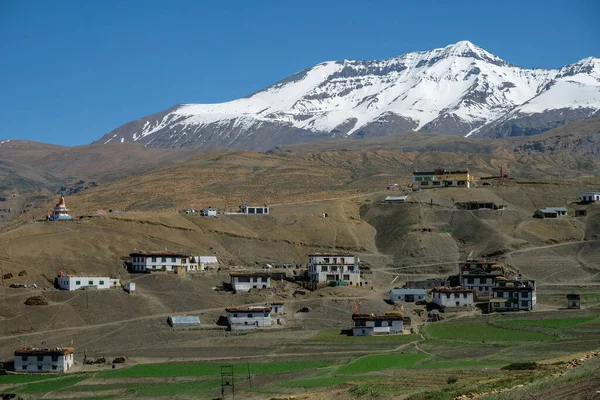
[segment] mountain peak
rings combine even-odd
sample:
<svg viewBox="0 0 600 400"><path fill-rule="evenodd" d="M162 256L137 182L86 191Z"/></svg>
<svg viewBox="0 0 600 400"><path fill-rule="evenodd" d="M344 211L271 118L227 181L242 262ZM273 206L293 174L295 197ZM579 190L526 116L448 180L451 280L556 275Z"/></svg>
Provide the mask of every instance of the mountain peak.
<svg viewBox="0 0 600 400"><path fill-rule="evenodd" d="M383 135L416 130L434 133L485 136L519 135L542 132L564 121L586 118L600 110L600 80L598 76L598 59L590 58L566 66L559 70L527 69L512 65L466 39L442 48L410 53L392 59L367 61L348 60L324 62L299 72L247 97L220 104L189 104L173 108L125 125L106 135L100 142L138 142L150 147L180 147L268 149L278 145L335 137L353 138Z"/></svg>

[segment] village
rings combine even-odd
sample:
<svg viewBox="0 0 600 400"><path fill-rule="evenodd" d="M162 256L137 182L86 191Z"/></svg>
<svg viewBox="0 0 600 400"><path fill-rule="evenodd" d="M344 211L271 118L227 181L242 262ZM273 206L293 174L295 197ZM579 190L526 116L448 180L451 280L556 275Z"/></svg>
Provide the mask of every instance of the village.
<svg viewBox="0 0 600 400"><path fill-rule="evenodd" d="M216 254L193 254L166 249L131 249L131 253L122 255L122 273L117 276L95 276L70 274L67 266L57 272L53 282L57 291L110 291L121 290L132 296L139 296L136 281L139 277L173 275L181 279L205 279L209 276L228 277L213 291L230 293L232 305L223 308L218 318L212 320L193 313L173 314L164 319L164 323L174 329L218 329L244 334L253 330L257 336L268 330L297 329L292 313L314 313L306 306L292 309L285 299L276 296L283 290L294 293L317 292L326 288L354 288L374 297L374 270L357 255L346 251L317 252L306 255L304 263L286 263L249 267L221 264ZM531 312L536 310L537 290L535 281L497 261L470 255L466 259L455 264L454 272L442 277L414 281L407 277L403 285L393 287L377 299L391 307L390 311L371 312L363 310L359 301L354 301L344 330L352 336L409 335L417 333L427 324L433 324L449 316L515 312ZM475 179L468 169L447 170L439 169L427 172L414 171L411 186L401 195L384 197L380 204L399 207L411 204L414 193L455 188L475 191L474 187L509 183L514 179L501 170L498 176ZM14 351L13 370L18 373L53 373L70 371L75 364L76 347L70 346L48 348L24 344ZM577 217L586 216L586 209L579 206L600 202L600 192L580 192L577 201L569 205L545 204L532 211L531 218L544 219L569 218L568 209ZM208 207L198 210L191 208L181 211L182 215L203 218L219 218L223 215L240 218L268 218L278 211L265 204L257 206L243 202L237 211L229 211ZM471 200L454 202L456 210L503 212L509 209L508 205L480 200L474 196ZM78 218L70 215L63 196L46 218L49 223L70 224ZM564 293L564 310L576 310L581 308L580 294L575 292ZM246 295L264 293L269 300L261 304L249 304ZM37 291L37 284L28 285L14 282L10 288ZM389 184L387 191L401 191L399 184ZM12 280L12 274L4 274L3 281ZM321 213L320 218L329 218L328 213Z"/></svg>

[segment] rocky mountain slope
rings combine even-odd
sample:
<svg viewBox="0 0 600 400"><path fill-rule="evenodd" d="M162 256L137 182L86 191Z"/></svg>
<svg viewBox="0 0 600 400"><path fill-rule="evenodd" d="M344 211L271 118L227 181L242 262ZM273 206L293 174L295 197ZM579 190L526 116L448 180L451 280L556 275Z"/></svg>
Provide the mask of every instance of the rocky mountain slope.
<svg viewBox="0 0 600 400"><path fill-rule="evenodd" d="M387 60L375 61L360 61L350 60L326 62L300 72L248 97L220 104L183 104L124 125L104 136L96 143L135 142L151 147L241 148L255 150L265 150L277 145L307 142L329 138L361 138L413 131L483 137L496 137L532 135L566 123L600 114L600 59L590 57L556 70L528 69L513 65L466 40L446 47L423 52L415 52Z"/></svg>

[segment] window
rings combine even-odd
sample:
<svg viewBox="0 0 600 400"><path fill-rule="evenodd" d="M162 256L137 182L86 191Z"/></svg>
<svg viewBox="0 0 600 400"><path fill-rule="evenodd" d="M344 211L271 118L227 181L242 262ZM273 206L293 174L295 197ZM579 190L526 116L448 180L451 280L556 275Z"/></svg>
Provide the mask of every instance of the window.
<svg viewBox="0 0 600 400"><path fill-rule="evenodd" d="M52 355L52 360L53 362L57 362L58 360L58 356L56 355Z"/></svg>
<svg viewBox="0 0 600 400"><path fill-rule="evenodd" d="M325 258L323 259L325 263L329 263L330 258L329 260L329 258Z"/></svg>
<svg viewBox="0 0 600 400"><path fill-rule="evenodd" d="M157 258L156 257L152 257L152 261L154 264L157 260Z"/></svg>
<svg viewBox="0 0 600 400"><path fill-rule="evenodd" d="M337 266L331 266L331 271L333 272L337 272L338 268Z"/></svg>
<svg viewBox="0 0 600 400"><path fill-rule="evenodd" d="M264 283L262 286L263 289L266 289L267 287L266 283L265 285Z"/></svg>
<svg viewBox="0 0 600 400"><path fill-rule="evenodd" d="M253 314L248 314L248 318L252 318L253 316Z"/></svg>
<svg viewBox="0 0 600 400"><path fill-rule="evenodd" d="M509 308L511 304L510 302L505 302L504 305L505 307Z"/></svg>
<svg viewBox="0 0 600 400"><path fill-rule="evenodd" d="M233 315L234 318L237 318L238 316L237 312L236 314L235 312Z"/></svg>
<svg viewBox="0 0 600 400"><path fill-rule="evenodd" d="M256 277L254 277L253 280L253 282L258 282L258 278Z"/></svg>
<svg viewBox="0 0 600 400"><path fill-rule="evenodd" d="M328 267L324 265L322 266L321 267L321 272L326 272L328 271Z"/></svg>
<svg viewBox="0 0 600 400"><path fill-rule="evenodd" d="M253 288L256 289L257 287L257 285L253 285Z"/></svg>
<svg viewBox="0 0 600 400"><path fill-rule="evenodd" d="M503 298L504 296L504 292L497 292L497 298Z"/></svg>
<svg viewBox="0 0 600 400"><path fill-rule="evenodd" d="M467 283L470 284L474 284L474 278L467 278Z"/></svg>
<svg viewBox="0 0 600 400"><path fill-rule="evenodd" d="M345 258L340 258L340 262L341 264L345 264Z"/></svg>
<svg viewBox="0 0 600 400"><path fill-rule="evenodd" d="M433 185L435 186L439 186L441 185L441 181L433 181Z"/></svg>
<svg viewBox="0 0 600 400"><path fill-rule="evenodd" d="M89 280L88 283L89 285L93 285L93 280Z"/></svg>
<svg viewBox="0 0 600 400"><path fill-rule="evenodd" d="M155 269L158 267L155 265L153 265L152 268Z"/></svg>
<svg viewBox="0 0 600 400"><path fill-rule="evenodd" d="M446 298L450 299L448 298L450 298L450 293L446 293Z"/></svg>
<svg viewBox="0 0 600 400"><path fill-rule="evenodd" d="M521 292L521 298L528 298L528 293L526 292Z"/></svg>
<svg viewBox="0 0 600 400"><path fill-rule="evenodd" d="M43 360L43 356L37 356L37 360L38 362L42 362Z"/></svg>
<svg viewBox="0 0 600 400"><path fill-rule="evenodd" d="M264 317L269 317L269 313L264 313Z"/></svg>
<svg viewBox="0 0 600 400"><path fill-rule="evenodd" d="M456 301L455 304L457 307L460 306L460 302L458 301Z"/></svg>
<svg viewBox="0 0 600 400"><path fill-rule="evenodd" d="M24 361L24 362L28 360L28 356L24 355L23 357L22 355L22 361Z"/></svg>
<svg viewBox="0 0 600 400"><path fill-rule="evenodd" d="M161 260L162 263L165 263L166 261L166 257L162 257Z"/></svg>
<svg viewBox="0 0 600 400"><path fill-rule="evenodd" d="M176 262L176 258L174 257L172 257L171 260L172 263L175 263Z"/></svg>
<svg viewBox="0 0 600 400"><path fill-rule="evenodd" d="M483 291L483 287L480 286L479 289L479 291Z"/></svg>
<svg viewBox="0 0 600 400"><path fill-rule="evenodd" d="M57 365L52 365L52 370L57 370Z"/></svg>
<svg viewBox="0 0 600 400"><path fill-rule="evenodd" d="M81 285L81 280L80 282L79 280L74 283L77 285Z"/></svg>
<svg viewBox="0 0 600 400"><path fill-rule="evenodd" d="M104 285L105 284L103 280L101 280L100 282L99 280L99 285Z"/></svg>
<svg viewBox="0 0 600 400"><path fill-rule="evenodd" d="M521 306L524 307L528 307L528 301L521 301Z"/></svg>
<svg viewBox="0 0 600 400"><path fill-rule="evenodd" d="M37 368L40 372L42 369L42 365L38 365Z"/></svg>
<svg viewBox="0 0 600 400"><path fill-rule="evenodd" d="M454 298L459 298L460 296L460 294L458 293L454 293Z"/></svg>
<svg viewBox="0 0 600 400"><path fill-rule="evenodd" d="M463 293L463 298L467 299L466 298L468 297L468 293Z"/></svg>
<svg viewBox="0 0 600 400"><path fill-rule="evenodd" d="M27 366L25 365L23 365L22 368L22 370L27 370Z"/></svg>
<svg viewBox="0 0 600 400"><path fill-rule="evenodd" d="M343 274L343 280L348 281L350 280L350 276L349 274L345 274L344 276Z"/></svg>

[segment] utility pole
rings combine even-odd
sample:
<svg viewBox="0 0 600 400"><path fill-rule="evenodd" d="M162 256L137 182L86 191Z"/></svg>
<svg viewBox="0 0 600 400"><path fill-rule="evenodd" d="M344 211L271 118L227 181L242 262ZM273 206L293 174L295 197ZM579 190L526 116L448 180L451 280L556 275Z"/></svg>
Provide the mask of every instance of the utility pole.
<svg viewBox="0 0 600 400"><path fill-rule="evenodd" d="M250 371L249 361L247 361L247 369L248 377L249 387L252 388L252 383Z"/></svg>

